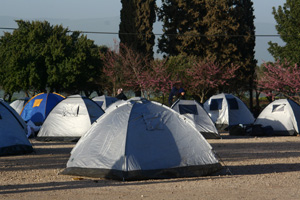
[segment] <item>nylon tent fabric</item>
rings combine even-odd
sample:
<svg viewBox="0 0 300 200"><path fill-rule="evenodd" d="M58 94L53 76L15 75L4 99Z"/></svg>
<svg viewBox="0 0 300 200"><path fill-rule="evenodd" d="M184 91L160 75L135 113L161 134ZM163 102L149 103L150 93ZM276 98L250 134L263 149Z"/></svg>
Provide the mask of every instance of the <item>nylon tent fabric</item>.
<svg viewBox="0 0 300 200"><path fill-rule="evenodd" d="M262 127L263 128L268 127L272 127L272 133L269 134L271 134L281 136L290 136L299 134L300 114L300 106L295 102L289 99L280 99L274 101L264 108L264 110L260 113L255 122L254 125L261 125Z"/></svg>
<svg viewBox="0 0 300 200"><path fill-rule="evenodd" d="M61 174L108 178L122 180L134 180L158 178L167 178L201 176L211 174L221 169L221 166L214 154L212 148L201 134L190 124L189 120L181 116L173 110L161 104L155 102L145 101L141 103L134 101L126 101L112 108L97 120L86 134L81 138L73 149L66 168Z"/></svg>
<svg viewBox="0 0 300 200"><path fill-rule="evenodd" d="M0 156L15 155L25 154L33 152L33 148L26 135L26 125L25 123L16 111L12 108L5 102L1 100L0 101Z"/></svg>
<svg viewBox="0 0 300 200"><path fill-rule="evenodd" d="M22 111L24 106L27 102L29 99L28 97L24 97L26 98L18 99L16 100L11 103L10 104L10 105L20 116L21 111Z"/></svg>
<svg viewBox="0 0 300 200"><path fill-rule="evenodd" d="M102 108L95 102L89 98L78 95L73 95L66 98L56 105L52 110L46 119L41 128L37 136L36 140L55 141L76 141L90 128L92 123L96 121L104 112Z"/></svg>
<svg viewBox="0 0 300 200"><path fill-rule="evenodd" d="M211 118L212 120L215 124L218 130L223 130L229 127L241 124L244 125L250 125L254 123L255 119L253 115L245 104L237 97L231 94L221 93L222 94L214 95L207 100L204 104L204 108Z"/></svg>
<svg viewBox="0 0 300 200"><path fill-rule="evenodd" d="M194 100L184 100L178 99L171 107L172 109L176 111L180 114L188 118L193 122L193 126L195 126L198 131L207 139L219 139L221 138L213 122L207 113L202 107L199 103Z"/></svg>
<svg viewBox="0 0 300 200"><path fill-rule="evenodd" d="M101 96L97 96L91 99L94 101L100 106L101 106L102 109L105 110L112 104L119 100L120 99L118 99L114 97L103 95Z"/></svg>
<svg viewBox="0 0 300 200"><path fill-rule="evenodd" d="M53 108L57 104L66 97L56 93L40 93L30 99L25 105L22 111L21 112L21 116L24 120L26 122L30 120L37 125L42 125L45 119L50 112Z"/></svg>

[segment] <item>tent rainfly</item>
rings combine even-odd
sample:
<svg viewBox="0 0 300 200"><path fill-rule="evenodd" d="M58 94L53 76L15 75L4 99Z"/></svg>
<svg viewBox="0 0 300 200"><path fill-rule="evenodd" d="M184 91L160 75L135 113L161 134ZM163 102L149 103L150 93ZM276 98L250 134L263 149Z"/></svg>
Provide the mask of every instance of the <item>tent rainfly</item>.
<svg viewBox="0 0 300 200"><path fill-rule="evenodd" d="M86 97L78 95L73 95L66 98L56 105L53 109L49 114L41 128L37 136L37 140L54 141L76 141L90 128L92 123L96 121L104 112L100 106L92 100Z"/></svg>
<svg viewBox="0 0 300 200"><path fill-rule="evenodd" d="M25 105L20 115L24 120L26 122L30 120L37 125L42 125L45 119L50 112L53 108L57 104L66 97L56 93L40 93L30 99Z"/></svg>
<svg viewBox="0 0 300 200"><path fill-rule="evenodd" d="M199 103L194 100L184 100L178 99L171 107L171 108L179 113L184 116L190 119L193 123L193 124L200 133L207 139L217 139L221 138L213 122L207 113L202 107Z"/></svg>
<svg viewBox="0 0 300 200"><path fill-rule="evenodd" d="M300 116L300 105L293 101L288 99L278 99L280 100L276 100L271 103L266 107L264 109L257 118L254 124L255 125L260 125L263 127L261 128L271 127L272 129L272 133L268 133L271 134L281 136L286 136L295 135L299 134Z"/></svg>
<svg viewBox="0 0 300 200"><path fill-rule="evenodd" d="M66 168L61 174L108 178L122 180L133 180L159 178L187 177L207 175L217 171L221 169L221 165L213 153L212 148L202 135L193 127L187 118L183 117L173 110L161 104L155 102L145 101L141 103L129 100L112 108L97 120L85 135L84 134L73 149Z"/></svg>
<svg viewBox="0 0 300 200"><path fill-rule="evenodd" d="M204 104L204 108L207 112L211 118L214 123L215 123L218 130L224 130L225 128L229 128L232 126L241 124L244 125L248 125L253 124L255 119L253 115L244 103L237 97L231 94L221 93L222 94L215 95L209 98Z"/></svg>
<svg viewBox="0 0 300 200"><path fill-rule="evenodd" d="M5 102L2 100L0 100L0 156L15 155L17 155L29 153L33 152L33 148L26 135L27 134L26 130L26 125L25 123L18 113Z"/></svg>

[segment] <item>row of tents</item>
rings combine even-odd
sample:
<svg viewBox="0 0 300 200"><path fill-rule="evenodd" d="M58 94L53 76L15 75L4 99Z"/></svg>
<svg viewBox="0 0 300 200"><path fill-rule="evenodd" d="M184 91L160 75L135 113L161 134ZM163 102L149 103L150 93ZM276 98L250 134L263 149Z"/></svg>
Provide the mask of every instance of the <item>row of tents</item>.
<svg viewBox="0 0 300 200"><path fill-rule="evenodd" d="M111 98L106 101L104 97L98 97L94 100L78 95L73 95L66 98L58 94L53 94L58 96L49 98L52 94L40 94L28 100L20 111L20 115L2 100L2 104L6 106L0 109L0 127L9 125L9 131L0 131L4 142L0 145L0 155L17 154L17 150L12 154L12 145L16 149L26 146L22 153L29 153L34 150L26 136L28 130L23 120L32 121L41 127L36 138L42 140L79 140L72 151L66 168L62 174L112 178L127 180L196 176L207 175L220 170L221 166L206 138L220 138L218 131L227 126L252 124L258 122L259 118L255 120L252 114L241 100L231 94L220 94L212 97L202 106L195 101L187 100L178 100L170 108L159 103L136 97L125 101ZM299 108L298 104L289 100L280 100L269 105L261 114L266 122L273 123L277 121L275 117L287 121L292 120L288 124L293 126L293 130L290 126L281 123L275 126L286 129L280 133L291 135L298 133L298 123L295 114ZM14 126L1 119L10 119L2 111L6 109L15 119ZM267 117L267 113L275 113L274 117ZM59 99L57 103L53 103L54 99ZM18 124L20 129L14 129ZM52 100L51 106L47 105Z"/></svg>
<svg viewBox="0 0 300 200"><path fill-rule="evenodd" d="M193 125L192 121L170 108L159 103L149 101L142 98L136 98L126 101L119 101L111 105L103 113L95 112L95 107L102 108L95 102L75 94L60 101L52 110L45 119L37 138L43 131L48 123L48 120L55 122L67 119L72 121L72 118L80 117L82 119L74 123L80 123L84 120L83 116L88 112L83 109L83 104L74 103L76 99L84 99L87 103L84 105L89 108L96 106L90 110L101 117L96 117L90 128L81 137L72 151L66 168L62 174L111 178L125 180L130 180L156 178L164 178L198 176L207 175L215 172L221 169L221 165L216 157L210 145L198 130ZM50 129L56 130L58 128L52 124ZM33 103L34 108L43 104ZM69 123L69 129L76 129L76 127L70 127ZM59 119L52 120L56 115Z"/></svg>
<svg viewBox="0 0 300 200"><path fill-rule="evenodd" d="M179 100L174 103L171 108L192 120L197 129L203 134L206 139L220 138L219 131L227 130L235 126L245 126L250 125L251 135L295 135L299 133L298 126L299 105L291 100L285 99L276 100L268 105L261 113L256 120L250 111L242 101L234 95L222 93L213 96L205 102L203 106L193 100ZM16 100L10 104L21 116L26 122L31 121L38 125L43 125L46 119L46 122L42 129L40 136L50 140L52 136L56 141L60 137L63 139L79 139L96 119L101 116L110 105L120 101L116 98L103 95L91 99L78 95L74 95L67 98L55 93L42 93L34 97L24 104L26 100ZM72 131L67 131L62 129L68 129L78 133L73 134ZM268 133L263 133L264 130L268 130ZM67 115L72 115L73 117L67 117ZM51 127L56 127L53 131ZM82 121L78 124L76 121Z"/></svg>

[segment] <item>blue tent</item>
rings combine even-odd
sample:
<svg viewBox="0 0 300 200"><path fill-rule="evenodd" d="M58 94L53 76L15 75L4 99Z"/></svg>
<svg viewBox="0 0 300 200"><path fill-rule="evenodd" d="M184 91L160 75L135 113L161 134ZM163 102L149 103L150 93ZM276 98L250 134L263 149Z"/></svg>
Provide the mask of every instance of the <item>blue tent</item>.
<svg viewBox="0 0 300 200"><path fill-rule="evenodd" d="M0 156L12 155L16 155L30 153L34 150L33 149L31 144L27 138L26 133L26 124L16 111L12 108L7 103L2 100L0 100Z"/></svg>
<svg viewBox="0 0 300 200"><path fill-rule="evenodd" d="M36 124L37 125L41 125L44 121L47 116L50 112L59 102L65 98L65 97L59 94L55 93L40 93L30 99L26 104L21 112L21 116L26 122L30 120Z"/></svg>

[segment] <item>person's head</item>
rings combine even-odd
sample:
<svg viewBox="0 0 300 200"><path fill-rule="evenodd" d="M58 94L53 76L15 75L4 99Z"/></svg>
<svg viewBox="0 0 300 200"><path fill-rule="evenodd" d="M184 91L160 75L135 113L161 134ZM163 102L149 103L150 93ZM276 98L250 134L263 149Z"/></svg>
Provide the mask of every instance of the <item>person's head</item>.
<svg viewBox="0 0 300 200"><path fill-rule="evenodd" d="M124 89L120 88L117 90L117 94L119 94L123 92L123 90Z"/></svg>

